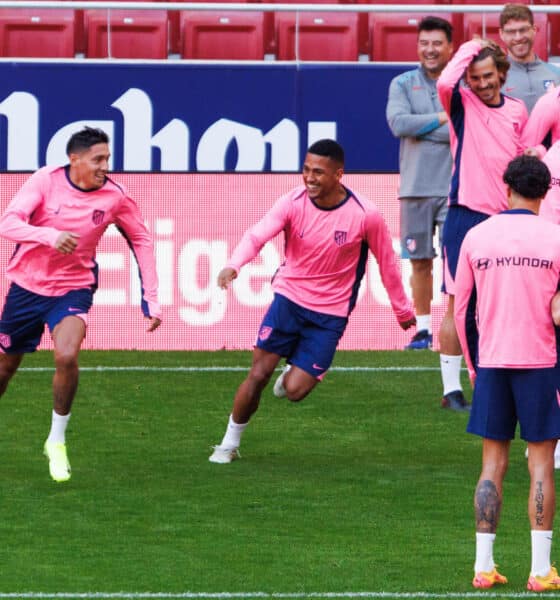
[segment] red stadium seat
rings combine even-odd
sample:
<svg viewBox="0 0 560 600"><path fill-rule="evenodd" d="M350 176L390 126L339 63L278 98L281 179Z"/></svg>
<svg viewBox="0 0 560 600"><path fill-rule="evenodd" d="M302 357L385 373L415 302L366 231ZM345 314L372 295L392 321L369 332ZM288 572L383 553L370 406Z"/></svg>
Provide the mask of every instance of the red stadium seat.
<svg viewBox="0 0 560 600"><path fill-rule="evenodd" d="M457 46L461 41L457 39L456 30L457 19L450 13L396 13L369 13L369 33L370 37L369 52L370 59L374 61L398 61L403 62L418 61L417 43L418 33L418 25L422 18L428 15L435 16L448 20L454 27L454 45Z"/></svg>
<svg viewBox="0 0 560 600"><path fill-rule="evenodd" d="M168 11L169 27L169 38L170 52L175 53L180 53L181 41L180 18L180 11L172 11ZM227 3L238 2L257 2L260 0L177 0L180 2L223 2ZM266 13L272 17L273 13L271 12ZM266 25L266 15L265 17L265 27ZM155 0L158 1L167 1L165 0ZM273 33L271 29L271 37Z"/></svg>
<svg viewBox="0 0 560 600"><path fill-rule="evenodd" d="M265 51L264 42L264 13L260 12L210 11L181 11L180 17L181 35L181 57L192 59L210 59L263 60Z"/></svg>
<svg viewBox="0 0 560 600"><path fill-rule="evenodd" d="M87 43L86 54L87 58L130 58L159 59L168 58L168 19L166 10L120 10L86 10L84 17Z"/></svg>
<svg viewBox="0 0 560 600"><path fill-rule="evenodd" d="M297 38L299 45L297 59L311 61L357 61L359 53L358 40L358 15L354 13L336 13L332 12L320 13L301 12L298 19L299 31ZM296 60L296 54L296 13L277 12L275 16L276 28L277 60Z"/></svg>
<svg viewBox="0 0 560 600"><path fill-rule="evenodd" d="M550 14L548 16L549 25L550 43L550 54L556 57L560 56L560 13ZM540 33L536 34L540 36Z"/></svg>
<svg viewBox="0 0 560 600"><path fill-rule="evenodd" d="M501 5L507 3L502 0L472 0L474 1L468 0L451 0L450 4L466 4L483 5L487 5L496 4ZM534 3L530 0L516 0L516 3L524 4L528 5Z"/></svg>
<svg viewBox="0 0 560 600"><path fill-rule="evenodd" d="M501 40L499 33L499 13L466 13L464 16L464 35L465 39L472 39L474 34L491 39L495 41L504 49L505 45ZM534 20L538 30L535 40L534 50L541 60L548 60L549 53L548 48L548 19L546 13L534 13Z"/></svg>
<svg viewBox="0 0 560 600"><path fill-rule="evenodd" d="M265 52L267 53L276 54L275 20L275 13L266 11L265 14ZM334 4L353 3L352 0L313 0L309 2L305 0L251 0L249 1L265 2L273 4L300 4L304 3L317 4Z"/></svg>
<svg viewBox="0 0 560 600"><path fill-rule="evenodd" d="M368 13L359 13L359 34L360 54L370 54L369 40ZM390 4L412 4L416 5L431 4L448 4L449 0L393 0L385 3ZM381 4L376 0L357 0L357 4ZM409 16L414 16L414 13L409 13Z"/></svg>
<svg viewBox="0 0 560 600"><path fill-rule="evenodd" d="M70 58L75 57L75 15L74 10L68 9L0 9L0 56L9 57Z"/></svg>

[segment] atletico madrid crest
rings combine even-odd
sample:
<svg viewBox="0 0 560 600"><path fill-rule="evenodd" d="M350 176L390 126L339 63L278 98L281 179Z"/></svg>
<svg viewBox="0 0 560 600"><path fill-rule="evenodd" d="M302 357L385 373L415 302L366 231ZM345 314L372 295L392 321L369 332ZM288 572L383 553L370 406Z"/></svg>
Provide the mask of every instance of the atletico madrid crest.
<svg viewBox="0 0 560 600"><path fill-rule="evenodd" d="M338 231L338 230L334 232L334 240L337 245L340 246L346 243L347 237L347 232L345 231Z"/></svg>
<svg viewBox="0 0 560 600"><path fill-rule="evenodd" d="M94 210L92 217L92 220L95 225L99 225L103 222L104 216L104 211L100 210Z"/></svg>
<svg viewBox="0 0 560 600"><path fill-rule="evenodd" d="M11 336L8 334L4 333L0 333L0 345L4 348L9 348L11 345Z"/></svg>
<svg viewBox="0 0 560 600"><path fill-rule="evenodd" d="M259 332L258 336L261 341L267 340L272 332L272 327L268 326L262 326Z"/></svg>

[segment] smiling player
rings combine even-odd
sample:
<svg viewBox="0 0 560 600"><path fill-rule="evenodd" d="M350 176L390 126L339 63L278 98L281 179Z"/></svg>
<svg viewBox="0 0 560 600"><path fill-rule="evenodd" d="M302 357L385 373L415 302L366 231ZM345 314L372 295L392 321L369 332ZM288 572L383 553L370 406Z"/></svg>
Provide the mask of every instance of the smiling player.
<svg viewBox="0 0 560 600"><path fill-rule="evenodd" d="M87 318L98 282L95 253L99 240L110 224L115 224L127 239L139 264L143 288L142 309L149 322L148 331L154 331L160 324L161 313L157 298L157 277L152 238L145 226L138 207L122 188L108 177L109 137L101 130L87 127L71 136L67 145L68 165L61 167L44 167L32 175L15 196L0 219L0 236L17 243L5 274L11 283L0 320L0 396L5 392L9 382L21 363L24 353L35 352L47 323L54 345L55 374L53 380L53 408L51 429L44 446L51 476L56 482L67 481L71 475L65 440L65 433L78 384L78 354L86 332Z"/></svg>
<svg viewBox="0 0 560 600"><path fill-rule="evenodd" d="M325 139L314 143L307 151L303 168L303 184L279 199L262 219L245 233L225 268L218 274L218 285L225 290L237 276L242 266L250 262L267 242L283 231L285 239L285 260L273 277L274 298L259 328L250 371L235 393L232 410L224 438L208 459L215 463L228 463L239 457L238 450L242 434L252 415L258 408L261 396L281 358L286 357L287 365L274 387L274 393L296 403L306 397L324 376L331 364L337 346L356 302L360 281L364 273L369 249L377 259L383 283L389 295L391 305L401 327L405 330L415 323L414 313L403 288L389 231L381 215L372 203L348 189L341 183L344 167L344 151L336 141Z"/></svg>
<svg viewBox="0 0 560 600"><path fill-rule="evenodd" d="M448 118L438 98L436 87L436 81L452 55L452 26L447 20L434 16L427 16L421 20L418 26L417 48L420 65L415 69L402 73L391 81L386 111L387 122L393 134L399 138L399 157L400 179L399 190L401 257L410 260L412 271L410 281L417 321L417 331L405 350L419 350L431 348L432 342L431 304L433 296L433 259L436 255L433 240L436 228L441 242L441 232L447 211L447 198L451 173L451 157L449 142ZM462 409L451 400L448 407L454 409Z"/></svg>
<svg viewBox="0 0 560 600"><path fill-rule="evenodd" d="M521 100L508 97L501 93L510 65L503 51L493 41L474 39L461 45L440 76L437 85L442 104L449 117L453 169L449 197L449 208L443 231L444 290L448 297L448 305L440 329L440 360L444 389L453 387L460 399L464 397L460 380L461 350L453 318L454 300L454 280L461 243L468 230L489 217L507 208L506 186L501 178L510 160L524 151L520 135L527 120L527 109ZM469 319L475 318L469 312Z"/></svg>

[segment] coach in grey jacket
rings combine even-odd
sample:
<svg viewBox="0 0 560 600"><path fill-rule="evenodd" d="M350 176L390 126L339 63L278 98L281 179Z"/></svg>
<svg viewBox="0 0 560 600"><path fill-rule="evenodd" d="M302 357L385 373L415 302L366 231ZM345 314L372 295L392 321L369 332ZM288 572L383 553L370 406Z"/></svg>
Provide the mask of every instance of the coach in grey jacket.
<svg viewBox="0 0 560 600"><path fill-rule="evenodd" d="M447 200L451 171L451 156L449 146L449 132L446 115L440 103L436 88L436 81L452 54L452 25L439 17L429 16L422 19L418 27L418 53L420 61L419 67L395 77L390 84L386 115L388 124L393 134L400 139L399 163L400 169L400 186L399 190L402 257L411 260L412 271L411 286L417 317L417 333L406 349L430 348L432 340L431 315L431 303L433 292L432 270L435 253L433 238L436 228L441 229L447 210Z"/></svg>
<svg viewBox="0 0 560 600"><path fill-rule="evenodd" d="M560 85L560 69L538 58L534 51L534 43L537 32L532 11L524 4L506 4L500 15L500 37L508 49L508 59L511 65L507 75L507 79L502 91L506 94L523 100L530 113L536 102L552 85L556 86Z"/></svg>

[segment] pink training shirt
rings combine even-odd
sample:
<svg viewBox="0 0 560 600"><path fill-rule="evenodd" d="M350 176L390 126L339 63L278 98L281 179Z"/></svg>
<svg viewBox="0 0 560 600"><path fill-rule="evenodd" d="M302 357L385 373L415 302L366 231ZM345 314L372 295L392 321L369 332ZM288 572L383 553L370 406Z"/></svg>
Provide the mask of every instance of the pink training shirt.
<svg viewBox="0 0 560 600"><path fill-rule="evenodd" d="M560 139L560 88L553 87L538 99L525 127L522 136L522 141L525 147L537 147L541 153L541 157L546 150L542 144L548 134L551 133L551 143L554 143Z"/></svg>
<svg viewBox="0 0 560 600"><path fill-rule="evenodd" d="M414 315L411 303L405 294L387 226L377 208L368 200L349 191L345 201L332 209L322 209L311 200L304 186L300 186L280 198L258 223L246 231L227 265L237 272L257 255L264 244L283 231L285 238L285 260L274 276L272 286L274 291L309 309L327 314L344 317L348 316L355 305L360 281L364 273L369 249L377 259L383 283L388 293L392 308L399 322L410 320Z"/></svg>
<svg viewBox="0 0 560 600"><path fill-rule="evenodd" d="M560 226L550 223L525 210L511 210L495 216L476 226L467 233L461 248L456 278L455 315L457 330L469 372L474 373L474 366L468 349L465 319L469 298L474 285L477 293L477 320L479 333L478 362L479 367L512 368L544 368L554 366L557 360L555 330L550 311L551 300L557 290L560 276Z"/></svg>
<svg viewBox="0 0 560 600"><path fill-rule="evenodd" d="M128 196L123 188L107 178L102 188L87 192L79 189L70 182L65 167L44 167L35 172L25 183L15 196L0 219L0 236L17 243L16 249L8 265L6 274L9 279L29 291L46 296L60 296L70 291L95 286L97 282L95 255L98 242L109 225L114 224L120 229L133 251L140 269L143 294L143 311L146 316L161 318L161 311L157 298L158 283L152 238L145 225L136 203ZM58 237L64 230L80 235L77 248L70 256L60 253L54 247Z"/></svg>
<svg viewBox="0 0 560 600"><path fill-rule="evenodd" d="M460 204L472 210L491 215L507 209L506 185L501 181L507 165L516 156L522 154L524 148L521 142L521 134L527 119L527 112L524 102L501 94L502 102L497 106L487 106L469 88L460 86L465 71L475 56L479 54L482 47L478 41L470 41L461 45L442 72L437 82L437 87L441 102L449 118L450 128L450 142L453 159L453 168L449 198L449 205Z"/></svg>
<svg viewBox="0 0 560 600"><path fill-rule="evenodd" d="M551 174L551 186L541 204L539 215L556 224L560 224L560 140L555 142L542 159L542 160L548 167Z"/></svg>

